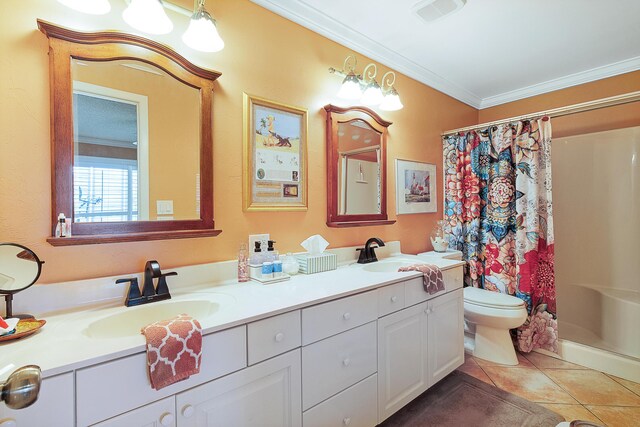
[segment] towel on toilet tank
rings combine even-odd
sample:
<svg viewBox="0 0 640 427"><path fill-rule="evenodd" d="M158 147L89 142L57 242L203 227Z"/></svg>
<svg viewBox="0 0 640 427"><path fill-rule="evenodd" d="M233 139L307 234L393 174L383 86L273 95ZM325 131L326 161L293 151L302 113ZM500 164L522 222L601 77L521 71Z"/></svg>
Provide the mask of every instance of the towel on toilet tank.
<svg viewBox="0 0 640 427"><path fill-rule="evenodd" d="M445 290L443 276L441 270L437 266L429 264L417 264L408 266L398 268L398 272L414 271L419 271L423 273L423 286L425 291L430 294L434 294Z"/></svg>
<svg viewBox="0 0 640 427"><path fill-rule="evenodd" d="M202 353L202 333L200 323L189 315L181 314L173 318L153 323L142 328L141 333L145 336L147 344L147 362L149 377L152 388L157 390L187 378L192 375L198 373L200 369Z"/></svg>

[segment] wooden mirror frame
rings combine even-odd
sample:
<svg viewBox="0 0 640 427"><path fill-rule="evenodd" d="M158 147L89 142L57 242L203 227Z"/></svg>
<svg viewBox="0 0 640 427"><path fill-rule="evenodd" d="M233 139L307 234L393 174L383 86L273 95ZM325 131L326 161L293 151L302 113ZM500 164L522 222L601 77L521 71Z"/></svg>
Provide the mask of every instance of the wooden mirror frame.
<svg viewBox="0 0 640 427"><path fill-rule="evenodd" d="M369 108L358 106L344 108L329 104L324 107L326 114L327 184L327 227L350 227L394 224L396 220L388 220L387 212L386 159L386 146L387 128L393 123L384 120L377 114ZM340 196L338 187L338 168L339 154L338 149L339 143L338 128L340 123L349 122L355 120L363 120L380 134L380 209L380 214L338 215L338 201Z"/></svg>
<svg viewBox="0 0 640 427"><path fill-rule="evenodd" d="M200 219L189 220L96 222L72 223L72 237L47 238L50 244L58 246L216 236L222 232L214 228L213 209L213 164L212 109L213 86L220 73L198 67L168 47L140 36L111 31L88 33L71 30L37 19L38 27L49 39L49 47L51 116L52 184L51 220L53 237L58 214L62 212L73 217L73 173L74 151L73 124L73 89L71 67L72 58L91 61L136 60L156 66L181 82L198 90L200 94Z"/></svg>

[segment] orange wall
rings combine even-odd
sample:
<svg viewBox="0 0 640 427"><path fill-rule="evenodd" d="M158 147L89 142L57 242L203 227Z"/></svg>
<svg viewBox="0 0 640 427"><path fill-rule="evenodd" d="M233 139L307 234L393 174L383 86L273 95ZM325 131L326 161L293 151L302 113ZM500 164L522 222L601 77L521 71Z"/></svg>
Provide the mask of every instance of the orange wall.
<svg viewBox="0 0 640 427"><path fill-rule="evenodd" d="M633 72L564 89L485 109L479 111L479 123L487 122L542 111L550 109L627 93L640 90L640 71ZM640 102L559 117L552 120L553 134L554 138L602 131L640 125Z"/></svg>
<svg viewBox="0 0 640 427"><path fill-rule="evenodd" d="M176 29L173 34L153 38L172 47L198 64L222 72L214 94L214 206L216 226L224 231L214 238L111 244L54 248L44 241L50 232L50 164L48 47L47 38L36 30L36 17L81 30L113 29L131 31L120 17L125 2L112 2L112 12L105 16L90 16L71 11L55 1L27 0L1 0L0 5L0 168L0 241L18 242L32 248L46 262L40 282L47 283L141 271L146 260L157 259L166 268L235 258L238 246L251 233L270 232L281 252L301 250L299 243L311 234L321 233L334 247L362 244L368 237L377 236L385 240L401 240L404 251L412 253L429 249L428 234L441 214L400 215L395 225L336 229L326 227L324 104L338 102L335 96L341 80L327 71L329 66L340 66L350 50L245 0L214 2L210 6L217 20L227 48L216 54L197 53L185 48L180 39L182 29L186 28L188 17L170 13ZM308 212L242 213L242 96L243 92L288 104L306 107L309 112L308 148L309 168ZM441 172L440 133L445 130L477 123L477 110L402 75L398 75L396 86L406 108L397 112L382 112L383 118L392 121L388 141L388 213L395 219L395 194L394 159L399 158L434 163ZM438 206L442 202L441 182L438 182ZM184 7L192 8L192 0L179 0ZM366 64L368 59L359 55L359 64Z"/></svg>

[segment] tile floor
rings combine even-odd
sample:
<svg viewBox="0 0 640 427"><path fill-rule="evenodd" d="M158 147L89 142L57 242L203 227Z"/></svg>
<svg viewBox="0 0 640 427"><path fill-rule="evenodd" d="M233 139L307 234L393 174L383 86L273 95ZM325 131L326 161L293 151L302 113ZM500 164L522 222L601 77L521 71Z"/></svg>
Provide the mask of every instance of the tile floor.
<svg viewBox="0 0 640 427"><path fill-rule="evenodd" d="M578 420L591 421L609 427L640 427L640 384L537 353L528 354L518 354L519 366L508 366L490 362L466 354L465 363L458 369L487 383L539 404L563 416L567 421Z"/></svg>

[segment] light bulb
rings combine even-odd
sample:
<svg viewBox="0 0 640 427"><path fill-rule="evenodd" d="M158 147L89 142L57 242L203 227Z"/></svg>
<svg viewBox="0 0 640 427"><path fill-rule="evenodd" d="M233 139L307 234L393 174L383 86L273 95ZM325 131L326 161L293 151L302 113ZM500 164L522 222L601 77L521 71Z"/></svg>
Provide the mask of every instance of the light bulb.
<svg viewBox="0 0 640 427"><path fill-rule="evenodd" d="M360 88L360 84L358 78L352 70L345 78L339 91L337 96L344 99L349 99L353 100L358 99L362 96L362 92Z"/></svg>
<svg viewBox="0 0 640 427"><path fill-rule="evenodd" d="M365 105L375 106L380 104L384 100L384 96L381 91L380 87L374 79L368 85L365 91L362 96L361 102Z"/></svg>
<svg viewBox="0 0 640 427"><path fill-rule="evenodd" d="M171 21L166 14L163 6L161 0L131 0L130 4L123 12L122 16L127 24L140 31L151 34L166 34L172 31L173 25Z"/></svg>
<svg viewBox="0 0 640 427"><path fill-rule="evenodd" d="M68 7L81 12L89 14L100 15L107 14L111 10L111 6L108 0L58 0L58 2Z"/></svg>
<svg viewBox="0 0 640 427"><path fill-rule="evenodd" d="M216 52L224 49L224 43L217 30L216 22L204 8L202 3L192 16L188 28L182 37L184 43L193 49L205 52Z"/></svg>
<svg viewBox="0 0 640 427"><path fill-rule="evenodd" d="M394 111L402 109L403 105L400 100L398 93L393 86L392 89L385 95L382 103L379 108L385 111Z"/></svg>

